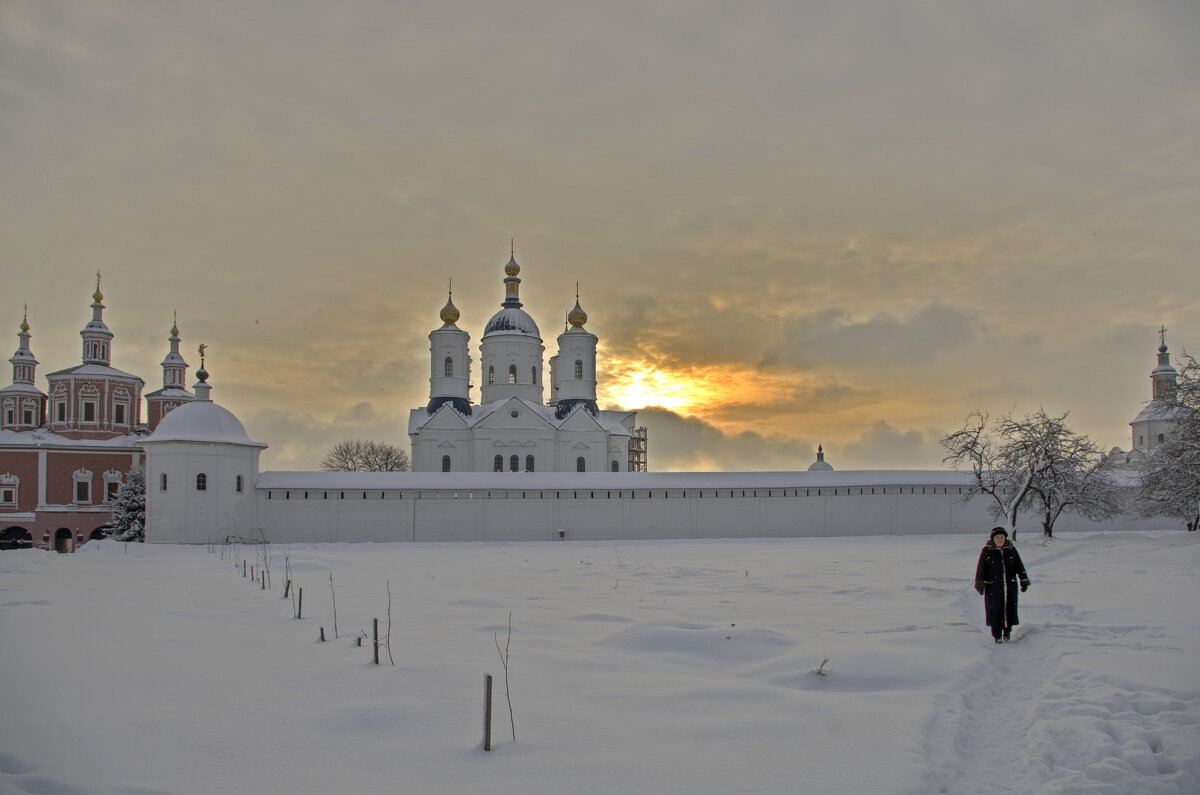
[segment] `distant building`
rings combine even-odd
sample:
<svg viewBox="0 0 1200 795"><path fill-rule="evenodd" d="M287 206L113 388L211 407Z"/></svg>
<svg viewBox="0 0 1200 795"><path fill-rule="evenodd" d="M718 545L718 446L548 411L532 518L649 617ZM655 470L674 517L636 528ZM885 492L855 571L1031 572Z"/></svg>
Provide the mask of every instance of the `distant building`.
<svg viewBox="0 0 1200 795"><path fill-rule="evenodd" d="M92 317L82 330L81 364L46 375L48 393L41 393L35 384L37 362L30 347L30 329L27 312L20 325L18 349L9 360L13 366L12 385L0 389L0 546L33 546L68 551L100 535L110 524L113 499L129 471L143 462L142 441L168 412L194 398L182 385L187 366L178 352L178 328L171 328L169 353L163 364L163 388L146 396L150 423L141 422L143 379L111 366L113 334L104 321L99 278L92 302Z"/></svg>
<svg viewBox="0 0 1200 795"><path fill-rule="evenodd" d="M1170 357L1165 338L1165 329L1160 329L1160 345L1157 352L1157 363L1150 375L1151 383L1151 399L1131 423L1131 449L1127 451L1115 446L1106 458L1109 466L1115 468L1137 468L1174 430L1180 408L1177 404L1178 382L1178 373L1170 363Z"/></svg>
<svg viewBox="0 0 1200 795"><path fill-rule="evenodd" d="M471 401L469 334L457 326L461 314L450 299L440 313L443 325L430 333L430 388L428 405L411 410L408 427L413 472L645 472L645 430L636 426L636 412L600 410L597 405L597 337L584 328L588 318L578 301L567 314L564 331L557 337L558 353L550 358L549 399L544 403L543 356L545 350L539 329L519 299L520 267L512 257L504 268L505 301L485 326L480 345L480 401Z"/></svg>

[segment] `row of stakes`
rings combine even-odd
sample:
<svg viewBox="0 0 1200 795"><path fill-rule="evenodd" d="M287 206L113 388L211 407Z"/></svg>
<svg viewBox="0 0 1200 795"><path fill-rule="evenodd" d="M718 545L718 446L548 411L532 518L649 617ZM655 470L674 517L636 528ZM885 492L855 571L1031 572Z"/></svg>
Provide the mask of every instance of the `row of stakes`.
<svg viewBox="0 0 1200 795"><path fill-rule="evenodd" d="M491 736L493 681L493 675L489 673L484 676L484 721L482 747L484 751L491 751ZM247 560L241 559L243 577L260 584L261 591L269 588L269 570L264 567L249 566ZM380 665L379 652L380 647L379 636L379 619L374 617L373 622L373 664ZM303 587L297 587L295 599L294 614L296 619L302 619L303 597ZM292 581L289 577L285 583L285 589L282 598L287 599L291 591ZM326 642L325 629L322 625L319 629L320 642ZM356 645L360 648L365 634L361 633L355 637ZM238 562L234 560L235 568Z"/></svg>

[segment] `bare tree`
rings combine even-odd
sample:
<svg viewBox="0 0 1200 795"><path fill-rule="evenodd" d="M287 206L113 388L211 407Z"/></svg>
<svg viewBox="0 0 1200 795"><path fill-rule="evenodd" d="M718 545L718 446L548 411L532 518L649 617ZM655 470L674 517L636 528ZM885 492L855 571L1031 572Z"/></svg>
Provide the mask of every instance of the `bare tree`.
<svg viewBox="0 0 1200 795"><path fill-rule="evenodd" d="M408 471L410 466L408 453L395 445L367 440L346 440L335 445L329 450L320 462L321 468L326 471L362 471L381 472Z"/></svg>
<svg viewBox="0 0 1200 795"><path fill-rule="evenodd" d="M1170 414L1175 426L1144 464L1138 496L1142 511L1146 516L1160 515L1181 518L1190 530L1200 529L1200 362L1185 353L1181 358L1177 392L1174 396L1174 406Z"/></svg>
<svg viewBox="0 0 1200 795"><path fill-rule="evenodd" d="M1040 510L1043 532L1046 537L1052 537L1054 524L1063 512L1073 512L1095 521L1108 519L1120 513L1122 508L1114 483L1107 470L1103 469L1104 458L1100 450L1090 438L1074 431L1066 424L1067 412L1058 417L1049 416L1041 408L1037 413L1027 416L1021 421L1011 421L1007 427L1010 446L1019 440L1018 448L1036 447L1049 462L1048 466L1033 478L1030 489L1031 510Z"/></svg>
<svg viewBox="0 0 1200 795"><path fill-rule="evenodd" d="M993 428L989 426L989 415L978 411L973 411L968 414L961 429L942 438L941 443L947 454L942 461L958 468L969 466L974 477L974 484L967 498L979 494L990 496L994 502L992 514L1003 521L1015 541L1018 512L1030 492L1035 479L1052 463L1031 440L1022 440L1015 445L1009 443L1009 435L1013 433L1014 421L1008 416L1002 417Z"/></svg>

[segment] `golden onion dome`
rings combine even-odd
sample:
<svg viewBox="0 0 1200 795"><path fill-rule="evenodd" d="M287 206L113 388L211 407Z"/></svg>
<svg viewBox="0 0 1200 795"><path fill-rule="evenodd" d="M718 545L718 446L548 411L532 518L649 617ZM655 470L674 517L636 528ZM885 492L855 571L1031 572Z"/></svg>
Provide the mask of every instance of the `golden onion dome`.
<svg viewBox="0 0 1200 795"><path fill-rule="evenodd" d="M455 306L449 298L446 305L442 309L439 316L446 325L455 325L460 316L460 312Z"/></svg>
<svg viewBox="0 0 1200 795"><path fill-rule="evenodd" d="M515 260L515 256L511 256L509 262L504 266L505 274L510 277L519 275L520 267Z"/></svg>
<svg viewBox="0 0 1200 795"><path fill-rule="evenodd" d="M573 328L582 328L587 321L588 317L586 313L581 307L577 298L575 305L571 311L567 314L567 320Z"/></svg>
<svg viewBox="0 0 1200 795"><path fill-rule="evenodd" d="M21 331L26 333L31 329L27 321L27 305L25 311L22 322L19 327Z"/></svg>

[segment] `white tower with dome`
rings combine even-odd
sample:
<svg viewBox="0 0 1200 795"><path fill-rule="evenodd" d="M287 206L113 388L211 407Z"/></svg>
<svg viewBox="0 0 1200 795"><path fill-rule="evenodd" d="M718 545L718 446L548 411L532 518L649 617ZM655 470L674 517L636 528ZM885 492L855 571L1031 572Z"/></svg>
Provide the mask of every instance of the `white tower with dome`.
<svg viewBox="0 0 1200 795"><path fill-rule="evenodd" d="M235 415L212 401L203 362L204 346L200 346L201 365L194 388L195 398L172 410L164 417L152 435L140 442L146 452L146 513L147 541L168 541L172 543L214 543L230 538L259 539L262 531L255 517L255 486L258 479L260 454L267 444L252 441Z"/></svg>
<svg viewBox="0 0 1200 795"><path fill-rule="evenodd" d="M417 472L630 472L630 440L636 433L636 412L602 411L597 406L597 337L583 328L589 318L580 305L577 291L575 306L567 314L566 330L557 338L559 351L551 360L551 379L548 402L543 378L545 349L539 327L520 301L521 268L512 255L504 268L505 297L498 312L487 321L480 343L480 403L470 401L468 334L457 326L461 316L451 299L441 311L442 326L430 333L431 372L429 402L423 407L411 410L409 423L412 469Z"/></svg>

